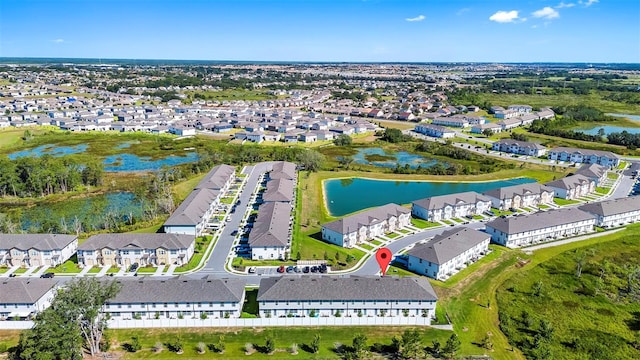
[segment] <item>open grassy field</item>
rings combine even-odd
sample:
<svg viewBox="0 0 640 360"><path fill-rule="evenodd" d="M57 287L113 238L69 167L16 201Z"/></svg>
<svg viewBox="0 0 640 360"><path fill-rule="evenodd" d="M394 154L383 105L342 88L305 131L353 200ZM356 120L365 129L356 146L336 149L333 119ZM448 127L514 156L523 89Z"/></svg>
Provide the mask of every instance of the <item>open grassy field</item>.
<svg viewBox="0 0 640 360"><path fill-rule="evenodd" d="M565 94L558 95L506 94L500 94L484 93L478 94L480 101L487 101L493 105L507 106L513 104L527 104L534 107L583 105L596 108L606 113L640 114L640 105L629 104L603 99L609 92L599 91L594 91L587 95Z"/></svg>
<svg viewBox="0 0 640 360"><path fill-rule="evenodd" d="M554 359L636 359L640 358L640 312L638 270L640 258L640 227L635 225L621 233L609 236L612 241L593 243L580 249L568 251L551 258L537 266L530 266L515 273L498 288L497 297L502 325L508 334L511 343L520 348L531 358L545 351L550 352ZM546 338L539 325L543 320L549 323L555 331ZM578 274L577 265L581 258L583 263L582 272ZM545 338L540 345L535 339L539 335Z"/></svg>
<svg viewBox="0 0 640 360"><path fill-rule="evenodd" d="M211 91L198 91L186 92L190 99L195 99L197 94L200 99L221 101L228 100L245 100L249 101L270 100L278 99L278 97L274 95L268 94L268 90L257 90L235 89L227 89L229 90Z"/></svg>

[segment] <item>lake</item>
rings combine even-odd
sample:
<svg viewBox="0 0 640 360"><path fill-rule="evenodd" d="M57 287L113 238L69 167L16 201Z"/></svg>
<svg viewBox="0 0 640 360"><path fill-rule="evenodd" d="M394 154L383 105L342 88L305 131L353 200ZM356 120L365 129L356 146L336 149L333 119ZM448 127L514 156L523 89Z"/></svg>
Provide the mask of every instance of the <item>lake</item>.
<svg viewBox="0 0 640 360"><path fill-rule="evenodd" d="M414 169L420 166L424 168L432 166L438 163L438 160L429 159L419 155L408 153L403 151L395 153L387 153L381 148L364 148L362 149L358 149L358 153L353 156L354 163L367 165L371 165L380 167L395 168L399 165L402 167L408 166ZM386 159L381 159L380 157L388 158Z"/></svg>
<svg viewBox="0 0 640 360"><path fill-rule="evenodd" d="M172 166L195 162L198 160L198 156L196 152L191 152L183 156L170 155L166 158L153 160L148 157L140 157L136 155L128 154L120 154L108 156L103 162L105 166L104 170L111 172L146 171L155 171L159 170L164 166L172 167Z"/></svg>
<svg viewBox="0 0 640 360"><path fill-rule="evenodd" d="M626 118L633 121L640 121L640 115L623 114L615 113L606 113L605 115L609 116Z"/></svg>
<svg viewBox="0 0 640 360"><path fill-rule="evenodd" d="M335 216L341 216L368 208L383 205L389 203L406 204L416 200L428 197L470 191L481 192L506 186L537 182L532 178L518 178L506 180L483 182L462 182L458 183L448 182L380 180L357 178L348 178L346 179L331 179L323 182L325 199L330 215Z"/></svg>
<svg viewBox="0 0 640 360"><path fill-rule="evenodd" d="M142 207L131 192L115 192L83 198L50 203L41 203L32 207L21 207L0 206L0 212L7 213L15 221L19 220L22 230L28 231L36 228L38 232L63 231L63 224L67 225L68 229L72 229L75 217L83 224L84 231L100 227L105 220L107 214L111 214L116 219L123 220L129 217L140 218L142 214Z"/></svg>
<svg viewBox="0 0 640 360"><path fill-rule="evenodd" d="M8 155L9 159L14 160L20 157L39 157L45 155L50 155L55 157L59 157L72 154L81 153L85 152L88 146L89 145L83 144L72 146L56 146L52 144L46 144L35 148L12 153Z"/></svg>
<svg viewBox="0 0 640 360"><path fill-rule="evenodd" d="M634 128L615 126L603 125L605 126L598 126L593 128L587 129L576 129L575 131L584 133L590 135L597 135L600 128L605 130L605 134L616 133L621 133L622 131L626 131L631 134L636 134L640 133L640 128Z"/></svg>

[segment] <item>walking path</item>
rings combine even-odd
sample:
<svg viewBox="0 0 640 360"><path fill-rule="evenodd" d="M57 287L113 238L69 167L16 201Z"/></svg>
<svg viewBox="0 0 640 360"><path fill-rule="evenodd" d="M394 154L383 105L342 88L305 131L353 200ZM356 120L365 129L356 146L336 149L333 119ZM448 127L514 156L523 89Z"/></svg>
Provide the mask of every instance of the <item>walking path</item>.
<svg viewBox="0 0 640 360"><path fill-rule="evenodd" d="M620 231L625 229L627 227L622 227L603 232L598 232L566 239L557 241L544 243L537 245L522 248L524 252L534 251L546 248L553 247L570 243L581 241L592 238L612 234Z"/></svg>

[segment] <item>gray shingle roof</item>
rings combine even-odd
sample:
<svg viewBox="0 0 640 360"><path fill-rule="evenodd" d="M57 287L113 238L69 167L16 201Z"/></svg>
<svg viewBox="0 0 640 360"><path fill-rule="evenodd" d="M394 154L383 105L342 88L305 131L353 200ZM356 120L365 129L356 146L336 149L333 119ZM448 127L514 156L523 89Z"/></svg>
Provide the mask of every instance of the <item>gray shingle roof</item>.
<svg viewBox="0 0 640 360"><path fill-rule="evenodd" d="M490 235L470 228L458 228L445 231L434 237L426 243L422 244L416 244L407 254L437 264L443 264L481 243L490 239Z"/></svg>
<svg viewBox="0 0 640 360"><path fill-rule="evenodd" d="M502 139L497 142L499 144L505 144L511 146L511 145L515 145L522 148L533 149L545 149L545 147L539 144L531 142L521 141L509 139Z"/></svg>
<svg viewBox="0 0 640 360"><path fill-rule="evenodd" d="M341 234L345 234L357 231L358 228L362 226L370 226L388 219L392 216L398 217L400 215L410 213L410 210L394 203L390 203L385 205L340 219L323 225L327 229L335 231Z"/></svg>
<svg viewBox="0 0 640 360"><path fill-rule="evenodd" d="M168 250L175 249L187 249L195 240L193 235L154 233L112 233L110 234L99 234L91 236L89 239L78 247L78 250L96 250L105 248L116 249L132 249L136 248L143 249L152 249L163 248Z"/></svg>
<svg viewBox="0 0 640 360"><path fill-rule="evenodd" d="M74 235L54 234L0 234L0 249L10 249L14 248L22 250L34 249L41 250L61 250L67 246L78 237Z"/></svg>
<svg viewBox="0 0 640 360"><path fill-rule="evenodd" d="M265 202L271 202L275 201L280 202L292 202L294 195L295 181L291 180L287 178L277 178L267 182L266 189L262 197Z"/></svg>
<svg viewBox="0 0 640 360"><path fill-rule="evenodd" d="M515 234L535 230L587 220L595 220L594 216L584 211L574 208L568 208L564 209L560 209L543 212L539 212L531 215L502 218L497 219L487 223L486 226L493 228L507 234Z"/></svg>
<svg viewBox="0 0 640 360"><path fill-rule="evenodd" d="M175 302L237 302L241 301L244 293L245 282L241 279L215 279L211 278L197 279L182 277L163 280L133 279L132 280L122 279L117 280L123 286L116 297L108 302L112 304L117 303L152 303Z"/></svg>
<svg viewBox="0 0 640 360"><path fill-rule="evenodd" d="M32 304L41 298L53 287L59 282L53 279L31 278L14 278L12 279L3 279L0 283L0 304L13 304L17 303Z"/></svg>
<svg viewBox="0 0 640 360"><path fill-rule="evenodd" d="M422 277L385 277L369 276L365 277L355 276L338 277L332 276L284 276L282 277L261 278L257 301L352 301L375 300L383 301L390 300L435 301L437 297L428 280Z"/></svg>
<svg viewBox="0 0 640 360"><path fill-rule="evenodd" d="M585 176L580 174L574 174L561 179L545 183L545 185L550 187L569 190L576 188L581 185L593 181Z"/></svg>
<svg viewBox="0 0 640 360"><path fill-rule="evenodd" d="M232 166L223 164L213 167L212 169L199 183L194 189L202 189L204 188L212 190L218 190L222 189L232 176L236 169Z"/></svg>
<svg viewBox="0 0 640 360"><path fill-rule="evenodd" d="M165 222L164 225L185 225L194 226L200 223L209 207L218 196L219 192L218 190L212 190L205 188L197 189L190 193L187 197Z"/></svg>
<svg viewBox="0 0 640 360"><path fill-rule="evenodd" d="M554 190L544 185L541 185L537 183L531 183L529 184L522 184L504 187L483 192L483 196L484 195L492 197L499 199L505 199L512 198L516 195L536 194L540 194L545 191L553 194Z"/></svg>
<svg viewBox="0 0 640 360"><path fill-rule="evenodd" d="M292 208L290 204L282 202L266 203L260 206L258 211L258 215L249 235L248 241L250 246L285 246L288 244L290 219Z"/></svg>
<svg viewBox="0 0 640 360"><path fill-rule="evenodd" d="M269 175L269 179L295 179L296 175L296 164L289 162L281 161L273 164L272 169Z"/></svg>
<svg viewBox="0 0 640 360"><path fill-rule="evenodd" d="M583 154L581 155L586 156L595 155L600 157L604 156L610 158L614 158L618 159L620 157L612 152L606 151L596 150L576 148L562 147L558 147L550 150L550 152L557 153L563 152L571 154L576 153Z"/></svg>
<svg viewBox="0 0 640 360"><path fill-rule="evenodd" d="M455 206L461 203L468 204L474 204L479 201L490 202L490 199L474 191L468 191L470 192L465 192L431 197L417 200L412 203L418 206L429 210L440 209L447 205Z"/></svg>
<svg viewBox="0 0 640 360"><path fill-rule="evenodd" d="M640 196L633 196L629 197L586 204L578 207L579 209L594 214L605 216L620 214L640 210Z"/></svg>
<svg viewBox="0 0 640 360"><path fill-rule="evenodd" d="M602 165L596 164L585 164L578 169L574 174L580 174L593 179L600 179L608 171L608 167Z"/></svg>

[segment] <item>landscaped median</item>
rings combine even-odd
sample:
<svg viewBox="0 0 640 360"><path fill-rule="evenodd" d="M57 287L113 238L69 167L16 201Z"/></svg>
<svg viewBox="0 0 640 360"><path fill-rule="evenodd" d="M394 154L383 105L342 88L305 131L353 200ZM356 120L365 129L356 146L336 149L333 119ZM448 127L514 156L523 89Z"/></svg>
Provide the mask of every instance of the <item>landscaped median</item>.
<svg viewBox="0 0 640 360"><path fill-rule="evenodd" d="M196 270L200 268L204 265L211 253L214 247L219 235L217 232L215 235L207 235L196 238L196 245L195 249L194 254L188 264L178 267L174 270L174 274L177 274L189 272Z"/></svg>

